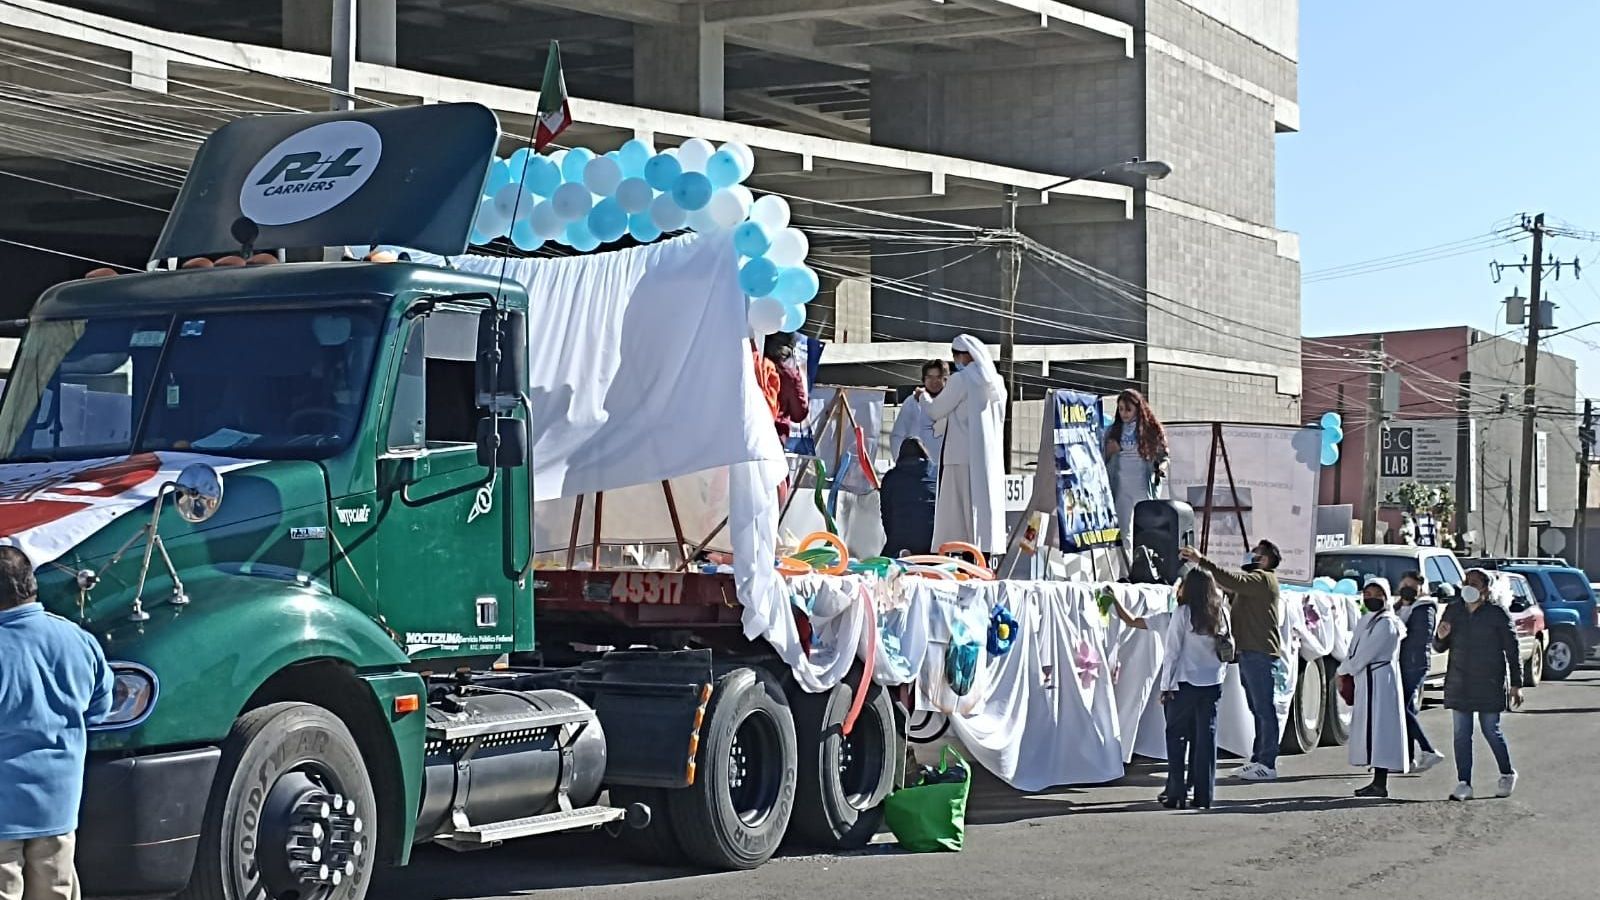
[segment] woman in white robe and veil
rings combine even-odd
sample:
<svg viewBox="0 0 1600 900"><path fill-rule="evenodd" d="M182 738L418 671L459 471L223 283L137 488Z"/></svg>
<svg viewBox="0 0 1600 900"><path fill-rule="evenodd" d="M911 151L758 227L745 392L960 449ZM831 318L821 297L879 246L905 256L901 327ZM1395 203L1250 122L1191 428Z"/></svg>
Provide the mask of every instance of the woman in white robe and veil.
<svg viewBox="0 0 1600 900"><path fill-rule="evenodd" d="M915 397L943 434L933 538L935 548L949 542L968 542L987 554L1004 553L1006 533L1003 503L1004 474L1003 449L1006 388L985 345L970 335L962 334L952 342L952 354L957 368L938 397L930 397L920 388Z"/></svg>

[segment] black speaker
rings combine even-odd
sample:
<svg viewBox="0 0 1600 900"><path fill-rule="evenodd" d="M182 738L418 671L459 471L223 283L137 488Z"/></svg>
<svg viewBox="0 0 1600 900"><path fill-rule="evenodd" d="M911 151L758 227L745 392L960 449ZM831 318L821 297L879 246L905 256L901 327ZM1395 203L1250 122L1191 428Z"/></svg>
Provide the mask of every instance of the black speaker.
<svg viewBox="0 0 1600 900"><path fill-rule="evenodd" d="M1194 538L1194 512L1190 505L1181 501L1165 500L1144 500L1135 506L1132 524L1132 542L1133 552L1130 570L1130 581L1134 583L1150 583L1171 584L1177 580L1183 564L1178 552L1185 546L1192 545Z"/></svg>

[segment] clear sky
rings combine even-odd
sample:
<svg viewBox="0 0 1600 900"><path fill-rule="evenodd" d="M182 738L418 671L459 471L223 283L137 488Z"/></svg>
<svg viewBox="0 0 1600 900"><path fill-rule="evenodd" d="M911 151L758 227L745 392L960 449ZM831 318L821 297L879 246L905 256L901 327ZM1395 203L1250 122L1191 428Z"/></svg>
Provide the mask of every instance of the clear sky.
<svg viewBox="0 0 1600 900"><path fill-rule="evenodd" d="M1508 271L1499 285L1490 281L1489 261L1519 262L1530 242L1488 247L1489 239L1465 244L1526 212L1546 212L1548 220L1600 232L1600 1L1574 0L1514 3L1489 0L1301 0L1299 91L1301 133L1278 136L1278 226L1301 234L1304 332L1311 335L1466 324L1497 332L1506 330L1499 305L1515 283L1527 295L1527 276ZM1600 319L1600 242L1552 238L1545 247L1562 259L1581 258L1586 277L1549 283L1546 298L1557 302L1556 329ZM1600 331L1600 325L1552 340L1552 349L1578 359L1580 392L1600 399ZM1431 261L1329 279L1330 269L1443 245Z"/></svg>

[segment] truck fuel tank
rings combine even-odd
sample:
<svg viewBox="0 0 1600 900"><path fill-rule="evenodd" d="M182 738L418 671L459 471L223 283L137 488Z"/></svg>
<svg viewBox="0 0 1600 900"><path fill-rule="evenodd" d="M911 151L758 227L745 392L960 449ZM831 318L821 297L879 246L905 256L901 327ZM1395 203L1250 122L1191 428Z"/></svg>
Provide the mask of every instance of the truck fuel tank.
<svg viewBox="0 0 1600 900"><path fill-rule="evenodd" d="M592 709L576 696L559 690L520 691L464 685L432 700L427 709L428 724L423 795L415 835L418 843L446 837L471 823L488 823L522 819L561 810L563 793L572 808L589 806L598 797L607 764L604 732Z"/></svg>

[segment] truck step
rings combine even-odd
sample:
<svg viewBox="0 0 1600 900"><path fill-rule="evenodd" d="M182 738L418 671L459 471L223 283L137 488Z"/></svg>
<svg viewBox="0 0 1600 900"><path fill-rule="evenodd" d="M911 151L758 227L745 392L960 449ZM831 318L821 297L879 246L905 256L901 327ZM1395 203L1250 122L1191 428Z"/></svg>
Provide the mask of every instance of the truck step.
<svg viewBox="0 0 1600 900"><path fill-rule="evenodd" d="M593 717L593 711L588 709L577 711L566 709L562 710L532 710L514 715L490 716L477 716L458 722L430 722L427 727L427 738L431 740L454 741L488 735L556 727L569 724L580 725L589 723Z"/></svg>
<svg viewBox="0 0 1600 900"><path fill-rule="evenodd" d="M600 826L626 817L626 810L604 806L591 806L481 825L474 825L458 830L440 841L447 843L481 845L530 836Z"/></svg>

